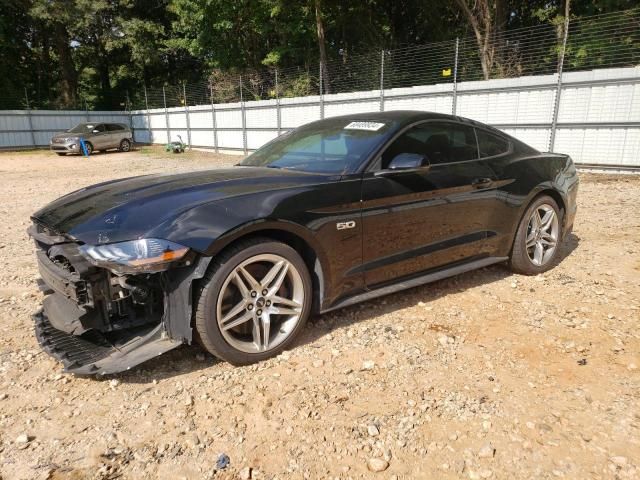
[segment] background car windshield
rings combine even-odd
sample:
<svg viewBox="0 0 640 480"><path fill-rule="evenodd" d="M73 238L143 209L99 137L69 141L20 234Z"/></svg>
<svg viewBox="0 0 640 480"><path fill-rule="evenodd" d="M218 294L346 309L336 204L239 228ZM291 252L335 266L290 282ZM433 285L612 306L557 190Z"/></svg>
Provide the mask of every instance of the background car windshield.
<svg viewBox="0 0 640 480"><path fill-rule="evenodd" d="M95 127L96 124L90 123L92 124L80 124L76 126L69 130L67 131L70 133L91 133Z"/></svg>
<svg viewBox="0 0 640 480"><path fill-rule="evenodd" d="M337 119L333 121L323 121L306 126L280 136L245 159L239 164L245 166L260 166L274 168L284 168L312 172L341 174L353 171L385 138L385 134L391 126L391 122L379 123L380 122L353 121L346 119Z"/></svg>

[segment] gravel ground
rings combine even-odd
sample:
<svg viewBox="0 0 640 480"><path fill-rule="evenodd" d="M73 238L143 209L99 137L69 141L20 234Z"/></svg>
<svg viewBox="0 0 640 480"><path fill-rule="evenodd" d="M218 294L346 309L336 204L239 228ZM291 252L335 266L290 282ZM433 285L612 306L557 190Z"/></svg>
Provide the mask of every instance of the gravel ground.
<svg viewBox="0 0 640 480"><path fill-rule="evenodd" d="M563 247L561 264L547 274L534 277L515 276L501 266L494 266L311 319L313 320L294 349L260 365L238 368L220 362L196 347L182 347L124 374L97 379L62 374L60 365L38 349L30 316L42 299L35 286L37 274L32 245L25 232L31 212L66 192L99 181L144 173L181 171L231 165L237 158L194 151L178 157L149 148L126 154L99 154L88 159L37 152L0 154L0 253L3 263L0 273L0 475L5 479L83 479L370 478L638 478L640 474L640 177L583 175L579 196L579 210L574 232ZM224 470L215 467L223 452L231 462Z"/></svg>

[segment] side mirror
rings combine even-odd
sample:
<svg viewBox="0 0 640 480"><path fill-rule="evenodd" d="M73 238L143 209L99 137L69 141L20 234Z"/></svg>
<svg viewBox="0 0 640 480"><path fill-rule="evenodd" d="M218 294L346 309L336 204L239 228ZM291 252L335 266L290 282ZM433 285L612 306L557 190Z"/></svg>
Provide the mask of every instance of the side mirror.
<svg viewBox="0 0 640 480"><path fill-rule="evenodd" d="M393 158L390 163L388 167L389 170L399 170L416 169L430 165L426 155L417 154L413 153L400 153Z"/></svg>

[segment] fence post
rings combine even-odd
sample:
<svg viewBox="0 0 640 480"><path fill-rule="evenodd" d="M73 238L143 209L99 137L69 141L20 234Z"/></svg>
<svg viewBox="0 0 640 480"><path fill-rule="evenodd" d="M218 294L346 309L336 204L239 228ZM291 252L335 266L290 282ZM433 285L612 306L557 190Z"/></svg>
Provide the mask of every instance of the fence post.
<svg viewBox="0 0 640 480"><path fill-rule="evenodd" d="M382 113L384 110L384 71L385 55L384 48L381 52L381 56L380 79L380 104L379 108Z"/></svg>
<svg viewBox="0 0 640 480"><path fill-rule="evenodd" d="M145 102L146 111L147 123L147 129L149 133L149 143L153 145L153 132L151 126L151 122L149 108L147 91L146 86L147 85L143 85L144 90Z"/></svg>
<svg viewBox="0 0 640 480"><path fill-rule="evenodd" d="M85 111L86 121L89 122L90 122L90 116L89 114L88 103L86 99L84 101L85 107Z"/></svg>
<svg viewBox="0 0 640 480"><path fill-rule="evenodd" d="M213 85L210 84L210 94L211 106L212 120L212 124L214 144L214 149L217 154L219 151L218 143L217 128L217 124L216 113L214 104L213 89Z"/></svg>
<svg viewBox="0 0 640 480"><path fill-rule="evenodd" d="M563 38L558 65L558 78L553 108L553 112L548 151L553 152L555 146L555 142L557 123L559 112L562 87L562 83L563 67L566 49L569 27L569 16L567 15L565 19L564 26Z"/></svg>
<svg viewBox="0 0 640 480"><path fill-rule="evenodd" d="M136 142L135 135L135 130L133 122L133 119L131 111L131 104L130 99L128 93L128 89L126 92L126 111L128 112L129 124L130 129L132 133L132 138L134 143Z"/></svg>
<svg viewBox="0 0 640 480"><path fill-rule="evenodd" d="M240 92L241 114L242 126L243 146L243 150L245 155L249 154L248 153L247 140L246 117L245 112L245 107L243 97L243 90L242 77L241 74L239 78L240 88Z"/></svg>
<svg viewBox="0 0 640 480"><path fill-rule="evenodd" d="M192 149L190 118L188 104L186 94L186 82L183 82L183 99L185 107L186 122L187 128L187 133L188 145L189 149Z"/></svg>
<svg viewBox="0 0 640 480"><path fill-rule="evenodd" d="M31 138L32 146L36 147L35 135L33 127L32 119L31 114L31 110L28 96L27 89L26 87L24 88L27 113L27 117L29 129Z"/></svg>
<svg viewBox="0 0 640 480"><path fill-rule="evenodd" d="M281 111L280 106L279 87L278 70L276 66L275 73L275 80L276 102L277 124L277 135L279 136L281 133Z"/></svg>
<svg viewBox="0 0 640 480"><path fill-rule="evenodd" d="M166 98L165 86L163 86L163 99L165 114L165 122L167 139L167 143L170 143L170 127L169 116L167 107Z"/></svg>
<svg viewBox="0 0 640 480"><path fill-rule="evenodd" d="M456 115L457 109L457 79L458 69L459 47L459 37L456 37L455 48L454 64L453 83L453 87L452 110L452 115Z"/></svg>
<svg viewBox="0 0 640 480"><path fill-rule="evenodd" d="M320 114L320 118L324 120L324 109L323 88L323 78L324 76L323 71L324 73L323 65L322 61L320 61L319 66L319 98Z"/></svg>

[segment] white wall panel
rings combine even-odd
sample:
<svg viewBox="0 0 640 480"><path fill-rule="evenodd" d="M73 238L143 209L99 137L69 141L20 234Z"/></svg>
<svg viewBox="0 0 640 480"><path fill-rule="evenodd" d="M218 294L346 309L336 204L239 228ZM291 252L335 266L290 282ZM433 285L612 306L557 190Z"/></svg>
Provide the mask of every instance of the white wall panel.
<svg viewBox="0 0 640 480"><path fill-rule="evenodd" d="M246 125L248 129L255 128L277 128L277 110L275 106L267 108L249 109L245 109Z"/></svg>
<svg viewBox="0 0 640 480"><path fill-rule="evenodd" d="M248 131L247 136L247 145L249 150L255 150L278 136L277 131L273 130L274 131Z"/></svg>
<svg viewBox="0 0 640 480"><path fill-rule="evenodd" d="M305 105L283 104L281 107L281 122L283 128L294 128L316 120L320 120L320 108L319 104L313 105Z"/></svg>
<svg viewBox="0 0 640 480"><path fill-rule="evenodd" d="M563 86L558 117L555 150L568 153L578 162L640 166L640 127L634 125L627 127L588 124L640 122L640 67L565 73L563 77ZM506 132L542 151L547 151L556 91L557 75L550 75L458 83L457 115L504 127ZM29 119L33 127L36 145L47 145L52 134L65 130L81 122L116 122L128 124L132 122L136 141L163 144L182 135L184 142L188 141L186 116L184 107L168 108L170 132L168 137L164 108L130 112L34 111L0 111L0 147L32 146ZM384 110L422 110L443 113L452 113L452 83L384 90ZM245 110L247 147L252 151L277 136L277 113L275 100L245 102ZM360 112L378 112L380 107L379 90L324 95L324 118ZM219 149L243 150L242 113L240 103L214 105L217 124ZM281 127L283 131L320 119L320 96L281 99ZM213 147L213 119L210 104L189 107L189 123L192 128L190 142L194 145ZM609 82L591 85L586 82Z"/></svg>

